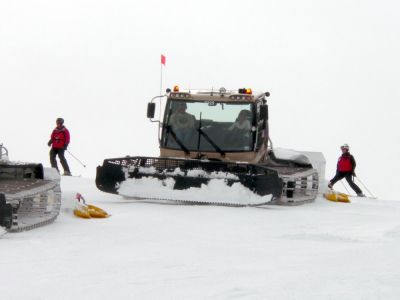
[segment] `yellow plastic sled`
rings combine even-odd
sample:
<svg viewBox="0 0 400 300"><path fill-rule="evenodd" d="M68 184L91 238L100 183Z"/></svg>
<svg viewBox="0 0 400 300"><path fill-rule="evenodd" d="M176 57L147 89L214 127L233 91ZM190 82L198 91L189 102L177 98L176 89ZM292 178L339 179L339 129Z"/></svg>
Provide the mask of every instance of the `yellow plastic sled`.
<svg viewBox="0 0 400 300"><path fill-rule="evenodd" d="M343 193L336 192L336 191L331 190L326 193L323 194L326 199L330 201L337 202L350 203L350 200L348 195Z"/></svg>
<svg viewBox="0 0 400 300"><path fill-rule="evenodd" d="M93 218L105 218L109 217L109 214L107 212L100 208L90 204L88 205L79 205L81 206L75 208L74 211L73 210L75 216L82 218L88 218L86 219Z"/></svg>
<svg viewBox="0 0 400 300"><path fill-rule="evenodd" d="M106 218L110 216L107 212L100 208L96 206L90 204L86 204L84 199L82 195L78 193L77 192L76 198L78 201L75 208L73 212L75 216L82 218L88 219L91 218ZM80 203L81 199L83 203Z"/></svg>

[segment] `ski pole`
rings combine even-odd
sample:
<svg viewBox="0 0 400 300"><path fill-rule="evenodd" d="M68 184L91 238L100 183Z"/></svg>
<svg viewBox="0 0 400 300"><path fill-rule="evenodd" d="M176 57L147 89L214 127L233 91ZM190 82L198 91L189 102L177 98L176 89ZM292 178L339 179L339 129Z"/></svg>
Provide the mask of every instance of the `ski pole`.
<svg viewBox="0 0 400 300"><path fill-rule="evenodd" d="M341 183L345 189L348 195L350 195L349 191L346 186L343 182L344 181L340 180Z"/></svg>
<svg viewBox="0 0 400 300"><path fill-rule="evenodd" d="M70 155L84 167L86 168L86 165L83 163L76 157L68 150L66 150Z"/></svg>
<svg viewBox="0 0 400 300"><path fill-rule="evenodd" d="M354 176L356 179L357 177L357 179L368 192L373 198L377 198L374 196L375 195L371 193L368 189L359 178L358 176Z"/></svg>

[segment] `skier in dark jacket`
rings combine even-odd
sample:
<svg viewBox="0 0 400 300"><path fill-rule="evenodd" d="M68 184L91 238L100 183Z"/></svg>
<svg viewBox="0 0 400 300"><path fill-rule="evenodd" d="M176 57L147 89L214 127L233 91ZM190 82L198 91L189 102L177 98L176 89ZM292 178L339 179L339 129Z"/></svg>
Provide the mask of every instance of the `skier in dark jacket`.
<svg viewBox="0 0 400 300"><path fill-rule="evenodd" d="M56 127L53 131L51 135L51 139L49 140L48 145L52 147L50 151L50 160L51 166L59 171L57 164L56 157L58 155L62 166L64 170L64 175L71 176L71 173L67 162L65 158L64 153L67 148L70 141L70 135L68 129L64 125L64 118L57 118L56 123Z"/></svg>
<svg viewBox="0 0 400 300"><path fill-rule="evenodd" d="M357 196L363 197L365 196L360 188L355 184L353 180L353 176L355 176L355 171L356 163L354 157L350 154L349 149L349 144L345 144L341 146L342 155L339 158L337 165L337 169L336 174L329 182L328 187L332 189L333 185L338 181L345 178L352 189L356 192Z"/></svg>

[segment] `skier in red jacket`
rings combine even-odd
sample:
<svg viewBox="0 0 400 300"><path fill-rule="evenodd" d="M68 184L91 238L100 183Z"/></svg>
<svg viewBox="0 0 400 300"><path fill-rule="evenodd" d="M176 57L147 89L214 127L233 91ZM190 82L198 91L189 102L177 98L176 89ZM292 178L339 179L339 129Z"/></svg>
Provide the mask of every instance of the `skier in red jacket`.
<svg viewBox="0 0 400 300"><path fill-rule="evenodd" d="M50 160L51 166L59 171L57 164L56 157L58 155L62 166L64 170L64 175L71 176L71 173L67 162L65 158L64 153L67 148L70 141L70 135L68 129L64 125L64 118L57 118L56 123L56 127L53 131L51 135L51 139L49 140L48 145L52 147L50 151Z"/></svg>
<svg viewBox="0 0 400 300"><path fill-rule="evenodd" d="M328 185L329 188L332 189L333 185L338 181L345 178L352 189L356 192L357 196L365 197L361 190L354 182L352 177L355 176L355 171L356 163L354 157L350 154L349 149L349 144L345 144L341 146L342 155L339 158L337 165L337 169L336 174L330 181Z"/></svg>

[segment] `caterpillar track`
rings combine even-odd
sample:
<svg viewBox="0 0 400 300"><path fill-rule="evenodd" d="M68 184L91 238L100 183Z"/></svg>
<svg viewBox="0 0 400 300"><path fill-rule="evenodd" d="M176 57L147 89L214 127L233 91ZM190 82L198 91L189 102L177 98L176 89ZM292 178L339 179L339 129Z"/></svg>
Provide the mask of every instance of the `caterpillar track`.
<svg viewBox="0 0 400 300"><path fill-rule="evenodd" d="M7 150L0 144L0 149L3 153L0 157L0 226L4 227L7 232L18 232L33 229L53 222L57 217L59 213L61 205L61 200L60 177L54 169L44 169L41 164L30 163L12 162L8 161Z"/></svg>

